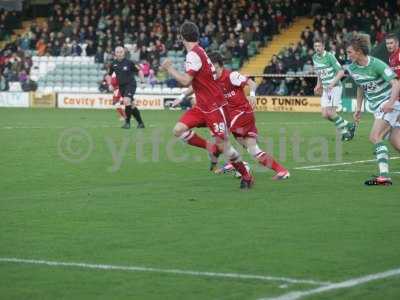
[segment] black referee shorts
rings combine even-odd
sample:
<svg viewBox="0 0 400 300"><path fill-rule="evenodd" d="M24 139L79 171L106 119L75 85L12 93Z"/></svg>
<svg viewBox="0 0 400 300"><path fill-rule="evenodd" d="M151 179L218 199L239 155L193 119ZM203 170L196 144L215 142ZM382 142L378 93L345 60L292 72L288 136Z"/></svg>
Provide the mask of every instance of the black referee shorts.
<svg viewBox="0 0 400 300"><path fill-rule="evenodd" d="M120 88L120 92L122 97L126 97L130 99L132 101L134 100L134 96L136 89L136 85L129 84L127 85L123 85L118 88Z"/></svg>

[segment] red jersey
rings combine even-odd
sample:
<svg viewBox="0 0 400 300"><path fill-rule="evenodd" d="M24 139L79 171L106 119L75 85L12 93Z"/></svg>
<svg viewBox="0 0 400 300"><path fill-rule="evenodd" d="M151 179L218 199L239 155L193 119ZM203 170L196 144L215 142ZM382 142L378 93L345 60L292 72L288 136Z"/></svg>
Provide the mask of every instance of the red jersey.
<svg viewBox="0 0 400 300"><path fill-rule="evenodd" d="M400 78L400 48L399 48L391 54L389 58L389 64L392 69L397 75L398 78Z"/></svg>
<svg viewBox="0 0 400 300"><path fill-rule="evenodd" d="M252 107L248 101L243 89L249 79L236 71L232 71L224 69L221 76L218 80L218 82L223 91L225 100L227 100L228 104L228 111L231 112L236 111L253 112Z"/></svg>
<svg viewBox="0 0 400 300"><path fill-rule="evenodd" d="M206 113L214 111L226 104L221 90L216 80L216 72L214 67L204 49L197 45L186 55L185 69L186 67L186 73L193 77L192 83L192 87L196 97L196 107Z"/></svg>

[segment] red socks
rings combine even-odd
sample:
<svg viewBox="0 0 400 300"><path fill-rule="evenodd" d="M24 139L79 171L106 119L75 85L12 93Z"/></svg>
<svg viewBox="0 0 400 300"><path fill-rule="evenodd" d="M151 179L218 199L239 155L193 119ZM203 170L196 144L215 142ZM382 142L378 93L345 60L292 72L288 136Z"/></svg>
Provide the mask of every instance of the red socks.
<svg viewBox="0 0 400 300"><path fill-rule="evenodd" d="M201 148L206 149L207 149L207 146L208 142L204 139L202 138L194 132L190 130L188 131L186 131L181 137L184 141L190 145Z"/></svg>
<svg viewBox="0 0 400 300"><path fill-rule="evenodd" d="M242 161L237 161L239 162L231 162L231 163L235 168L242 176L242 178L247 180L251 178L251 176L250 174L246 168Z"/></svg>
<svg viewBox="0 0 400 300"><path fill-rule="evenodd" d="M258 160L260 164L271 169L272 169L278 173L286 170L284 167L277 162L275 161L273 157L264 152L260 152L260 153L256 155L256 157Z"/></svg>

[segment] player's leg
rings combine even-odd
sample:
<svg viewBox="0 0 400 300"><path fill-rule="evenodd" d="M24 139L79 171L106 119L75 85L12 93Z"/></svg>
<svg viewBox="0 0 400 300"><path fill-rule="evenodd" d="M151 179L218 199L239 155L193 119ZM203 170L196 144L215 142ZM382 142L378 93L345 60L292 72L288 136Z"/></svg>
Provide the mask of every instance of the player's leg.
<svg viewBox="0 0 400 300"><path fill-rule="evenodd" d="M118 114L119 115L121 120L125 120L126 119L125 106L122 101L118 101L116 104L116 110Z"/></svg>
<svg viewBox="0 0 400 300"><path fill-rule="evenodd" d="M395 124L391 130L390 137L390 142L395 149L400 152L400 115L399 115Z"/></svg>
<svg viewBox="0 0 400 300"><path fill-rule="evenodd" d="M131 126L132 106L131 108L132 101L133 100L128 97L123 97L123 102L125 106L125 124L121 127L128 130Z"/></svg>
<svg viewBox="0 0 400 300"><path fill-rule="evenodd" d="M119 115L120 119L124 121L126 117L125 111L125 107L121 96L119 88L116 88L113 92L113 105L117 106L116 107L117 114Z"/></svg>
<svg viewBox="0 0 400 300"><path fill-rule="evenodd" d="M391 180L389 176L389 152L388 148L383 141L386 134L390 128L390 123L382 118L376 118L370 133L369 139L373 143L374 147L374 152L378 164L379 172L379 176L373 178L365 182L366 185L386 185L391 184Z"/></svg>
<svg viewBox="0 0 400 300"><path fill-rule="evenodd" d="M216 143L218 147L224 154L226 158L241 175L241 179L240 188L243 189L248 189L253 185L254 181L252 176L247 169L241 158L239 153L231 144L227 138L222 139L221 137L216 137Z"/></svg>
<svg viewBox="0 0 400 300"><path fill-rule="evenodd" d="M393 128L390 135L390 142L395 149L400 152L400 127L398 128Z"/></svg>
<svg viewBox="0 0 400 300"><path fill-rule="evenodd" d="M337 113L338 108L341 102L342 91L342 87L335 87L329 91L324 89L321 99L321 107L322 117L332 122L338 131L342 136L342 140L346 140L346 141L350 140L354 137L354 133L356 128L355 124L347 121Z"/></svg>
<svg viewBox="0 0 400 300"><path fill-rule="evenodd" d="M138 123L137 128L145 128L144 122L143 122L140 111L139 110L133 100L131 107L132 112L132 116L134 117L137 122Z"/></svg>
<svg viewBox="0 0 400 300"><path fill-rule="evenodd" d="M254 181L252 175L248 171L242 160L238 151L233 147L229 141L228 130L224 107L220 109L212 113L208 114L207 119L207 125L212 132L215 137L217 148L222 152L223 152L226 158L241 175L241 179L240 188L244 189L248 189L252 186Z"/></svg>
<svg viewBox="0 0 400 300"><path fill-rule="evenodd" d="M233 135L238 143L242 145L260 164L268 168L273 169L277 173L274 179L285 179L289 177L289 172L269 155L265 152L260 149L257 143L257 139L258 131L256 126L255 121L254 113L246 112L235 112L231 116L230 130Z"/></svg>
<svg viewBox="0 0 400 300"><path fill-rule="evenodd" d="M186 143L190 145L208 150L210 152L216 152L216 145L206 140L193 131L192 128L199 127L206 127L206 122L203 113L197 109L190 109L184 113L180 119L176 124L173 129L173 135L179 138Z"/></svg>
<svg viewBox="0 0 400 300"><path fill-rule="evenodd" d="M134 95L136 90L136 86L134 85L129 85L127 89L126 94L128 97L132 99L131 104L131 113L137 122L138 123L137 128L145 128L144 123L142 119L141 114L134 102Z"/></svg>
<svg viewBox="0 0 400 300"><path fill-rule="evenodd" d="M238 142L242 144L247 150L249 154L253 156L261 165L270 169L274 170L277 174L272 178L275 180L287 179L290 175L289 171L275 160L273 157L259 148L256 138L252 137L246 137L244 138L237 138Z"/></svg>

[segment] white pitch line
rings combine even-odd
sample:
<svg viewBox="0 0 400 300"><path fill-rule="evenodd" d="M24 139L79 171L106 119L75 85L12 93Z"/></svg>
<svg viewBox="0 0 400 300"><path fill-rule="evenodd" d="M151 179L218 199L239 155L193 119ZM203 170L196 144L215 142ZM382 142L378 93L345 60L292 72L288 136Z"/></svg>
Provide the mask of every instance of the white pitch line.
<svg viewBox="0 0 400 300"><path fill-rule="evenodd" d="M318 121L312 122L308 121L310 122L257 122L257 124L262 125L306 125L323 124L327 124L327 122L323 122Z"/></svg>
<svg viewBox="0 0 400 300"><path fill-rule="evenodd" d="M165 269L148 267L130 266L111 265L101 264L96 264L72 262L65 262L41 260L27 259L13 258L1 257L0 262L44 265L58 267L75 267L91 269L114 270L137 272L167 273L169 274L208 277L214 277L253 280L270 281L276 281L297 284L324 285L324 287L333 283L304 279L298 279L283 277L268 276L247 274L233 273L202 272L198 271L174 269Z"/></svg>
<svg viewBox="0 0 400 300"><path fill-rule="evenodd" d="M365 175L365 171L360 170L340 169L303 169L300 171L312 171L329 172L336 172L353 173L364 173ZM390 174L400 174L400 172L397 171L393 172L391 170Z"/></svg>
<svg viewBox="0 0 400 300"><path fill-rule="evenodd" d="M72 127L60 126L15 126L2 126L4 127L0 127L0 129L6 130L21 129L67 129ZM101 124L97 125L89 125L78 127L81 128L85 129L100 128L117 128L120 126L114 125L110 125Z"/></svg>
<svg viewBox="0 0 400 300"><path fill-rule="evenodd" d="M375 162L376 160L377 159L372 159L370 160L364 160L349 162L334 163L330 164L315 165L298 167L294 168L294 170L300 170L313 169L317 169L323 167L329 167L338 166L349 165L365 163L370 162ZM395 160L400 158L400 157L391 157L390 160Z"/></svg>
<svg viewBox="0 0 400 300"><path fill-rule="evenodd" d="M386 278L400 275L400 268L396 269L390 270L384 272L373 274L368 275L356 278L354 278L341 282L335 283L325 286L308 290L302 291L298 291L290 292L286 294L277 297L269 298L263 298L257 300L296 300L312 295L326 292L339 289L343 289L352 287L363 284L368 282Z"/></svg>

